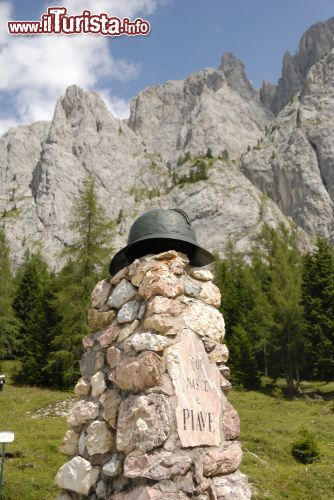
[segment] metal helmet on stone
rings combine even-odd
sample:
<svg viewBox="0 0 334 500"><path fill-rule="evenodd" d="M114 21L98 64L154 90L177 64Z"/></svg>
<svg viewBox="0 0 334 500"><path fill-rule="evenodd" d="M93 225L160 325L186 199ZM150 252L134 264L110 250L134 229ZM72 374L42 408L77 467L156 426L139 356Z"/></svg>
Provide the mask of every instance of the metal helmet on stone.
<svg viewBox="0 0 334 500"><path fill-rule="evenodd" d="M153 209L138 217L132 225L129 232L127 246L115 254L110 264L110 274L114 275L125 266L130 264L136 259L148 254L155 254L169 250L175 250L183 253L188 256L191 265L200 267L213 262L214 258L212 254L198 245L195 233L188 216L183 210L177 209Z"/></svg>

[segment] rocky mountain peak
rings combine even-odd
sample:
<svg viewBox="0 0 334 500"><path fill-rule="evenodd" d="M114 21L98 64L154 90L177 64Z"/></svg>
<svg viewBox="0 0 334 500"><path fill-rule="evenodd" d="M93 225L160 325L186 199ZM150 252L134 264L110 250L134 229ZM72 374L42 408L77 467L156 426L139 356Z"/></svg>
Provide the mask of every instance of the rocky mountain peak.
<svg viewBox="0 0 334 500"><path fill-rule="evenodd" d="M301 38L297 53L293 56L288 52L285 53L282 66L282 75L278 82L278 84L272 99L268 99L268 96L264 91L262 95L264 98L263 103L270 107L270 108L276 115L301 88L304 80L308 72L313 65L328 53L329 53L334 46L334 16L327 21L317 23L312 26L305 32Z"/></svg>
<svg viewBox="0 0 334 500"><path fill-rule="evenodd" d="M235 89L242 97L246 99L255 97L256 93L248 79L245 72L245 68L243 63L231 53L224 53L221 60L221 64L219 70L223 72L227 82L231 88Z"/></svg>
<svg viewBox="0 0 334 500"><path fill-rule="evenodd" d="M302 236L304 248L310 248L310 239L320 234L334 242L334 149L333 144L334 78L333 19L310 28L302 38L299 51L295 56L285 53L283 64L283 75L277 87L268 83L263 84L259 94L248 81L243 63L231 54L224 54L219 69L208 68L193 74L184 80L168 82L147 88L132 100L130 118L126 123L110 113L102 98L96 92L86 92L76 86L70 86L57 103L52 121L14 128L0 138L0 215L16 264L21 261L27 249L40 248L52 267L59 266L59 251L73 238L68 229L73 202L88 171L94 175L99 199L111 219L118 222L113 244L115 251L124 245L128 231L134 218L148 209L159 207L179 207L188 213L200 243L210 250L223 253L228 239L235 240L238 250L247 251L264 222L271 225L296 223ZM275 103L283 107L276 117L269 109Z"/></svg>
<svg viewBox="0 0 334 500"><path fill-rule="evenodd" d="M334 17L333 17L324 22L320 22L310 27L303 35L301 39L298 52L295 57L296 62L299 69L300 74L305 77L310 68L322 57L329 52L334 46Z"/></svg>
<svg viewBox="0 0 334 500"><path fill-rule="evenodd" d="M128 124L143 141L148 150L159 154L169 160L174 160L186 153L197 155L205 154L209 148L215 156L221 155L223 151L228 151L231 158L235 157L245 151L247 147L255 144L272 118L272 114L261 102L246 76L243 64L230 53L223 56L219 69L208 68L193 74L183 81L170 81L163 85L157 85L145 90L132 100L130 117Z"/></svg>
<svg viewBox="0 0 334 500"><path fill-rule="evenodd" d="M96 142L101 134L103 135L111 130L116 131L121 127L122 122L111 114L107 108L105 103L101 97L97 92L86 92L76 85L72 85L66 89L65 95L58 100L56 106L50 129L49 140L50 143L56 143L63 141L63 145L67 144L68 147L72 148L72 139L75 135L77 139L83 129L86 133L89 129L92 145Z"/></svg>
<svg viewBox="0 0 334 500"><path fill-rule="evenodd" d="M70 118L73 113L79 110L83 111L86 108L90 108L89 104L93 99L94 94L85 92L81 88L76 85L72 85L66 89L65 95L60 100L63 108L66 114L67 118ZM99 97L98 101L99 100L103 107L105 107L103 102Z"/></svg>
<svg viewBox="0 0 334 500"><path fill-rule="evenodd" d="M281 111L268 129L258 148L249 152L243 157L240 165L242 170L249 179L274 200L285 214L292 217L295 222L314 238L320 234L334 242L334 159L333 127L334 99L334 48L329 53L312 66L303 81L301 90Z"/></svg>
<svg viewBox="0 0 334 500"><path fill-rule="evenodd" d="M259 96L262 103L270 110L271 106L276 90L276 85L273 84L269 82L263 81L259 92Z"/></svg>

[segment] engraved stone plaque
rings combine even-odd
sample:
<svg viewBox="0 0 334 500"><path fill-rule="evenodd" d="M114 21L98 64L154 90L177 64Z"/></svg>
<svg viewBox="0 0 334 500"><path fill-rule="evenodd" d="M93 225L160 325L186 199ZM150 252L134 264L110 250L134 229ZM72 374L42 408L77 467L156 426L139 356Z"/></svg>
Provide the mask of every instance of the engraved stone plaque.
<svg viewBox="0 0 334 500"><path fill-rule="evenodd" d="M181 342L177 343L166 350L168 371L173 382L178 402L176 411L177 429L183 447L206 445L219 445L221 441L220 421L221 415L222 401L225 397L220 388L221 375L215 363L210 362L202 342L193 331L187 329L183 331Z"/></svg>

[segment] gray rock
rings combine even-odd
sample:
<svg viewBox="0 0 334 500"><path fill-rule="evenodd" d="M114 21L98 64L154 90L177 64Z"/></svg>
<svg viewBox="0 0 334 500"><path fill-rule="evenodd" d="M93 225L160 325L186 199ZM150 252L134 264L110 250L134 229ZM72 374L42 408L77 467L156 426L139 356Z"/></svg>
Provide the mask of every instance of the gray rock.
<svg viewBox="0 0 334 500"><path fill-rule="evenodd" d="M91 296L92 302L92 307L93 307L98 309L104 306L105 302L106 302L111 289L111 286L108 279L107 281L106 279L99 282L98 282L93 291Z"/></svg>
<svg viewBox="0 0 334 500"><path fill-rule="evenodd" d="M178 476L182 476L186 474L190 468L192 463L192 460L188 453L174 453L166 451L162 451L150 455L132 456L126 457L124 463L124 476L131 478L145 477L157 481L169 479Z"/></svg>
<svg viewBox="0 0 334 500"><path fill-rule="evenodd" d="M168 340L166 337L148 332L140 332L135 334L127 340L124 347L126 351L133 349L134 351L139 352L145 350L149 350L158 352L163 350L168 344Z"/></svg>
<svg viewBox="0 0 334 500"><path fill-rule="evenodd" d="M87 431L85 441L85 446L90 456L91 455L100 455L104 454L108 452L112 449L114 442L114 437L108 429L106 423L101 421L96 420L87 427Z"/></svg>
<svg viewBox="0 0 334 500"><path fill-rule="evenodd" d="M100 372L95 373L91 378L92 396L93 398L98 397L105 391L107 386L106 385L104 374L102 371L98 371Z"/></svg>
<svg viewBox="0 0 334 500"><path fill-rule="evenodd" d="M256 99L257 94L256 92L247 78L244 67L243 63L239 60L231 53L225 53L222 58L221 63L219 70L223 72L226 78L228 85L233 89L237 91L239 95L248 100Z"/></svg>
<svg viewBox="0 0 334 500"><path fill-rule="evenodd" d="M82 378L81 377L74 388L74 391L77 396L87 396L89 393L91 388L91 384L84 379Z"/></svg>
<svg viewBox="0 0 334 500"><path fill-rule="evenodd" d="M55 478L56 485L60 488L70 490L82 495L88 495L93 485L95 484L100 471L100 467L92 467L88 461L81 457L77 456L65 464L59 469Z"/></svg>
<svg viewBox="0 0 334 500"><path fill-rule="evenodd" d="M85 352L80 362L80 370L83 377L90 377L103 368L104 362L104 355L102 351L90 351Z"/></svg>
<svg viewBox="0 0 334 500"><path fill-rule="evenodd" d="M79 455L84 456L85 454L85 443L86 433L87 432L83 431L80 436L78 444L78 451Z"/></svg>
<svg viewBox="0 0 334 500"><path fill-rule="evenodd" d="M120 333L118 337L118 342L124 342L124 340L128 338L136 329L139 325L139 320L137 319L133 321L133 322L122 327Z"/></svg>
<svg viewBox="0 0 334 500"><path fill-rule="evenodd" d="M216 161L210 169L210 181L194 183L173 190L173 196L165 197L166 207L171 205L181 207L188 213L196 233L198 241L207 249L216 249L223 254L225 246L229 240L235 241L237 250L247 252L263 224L267 223L275 227L280 223L288 225L287 220L275 203L268 197L264 197L260 189L255 187L251 180L247 179L236 166L231 165L227 168L222 161Z"/></svg>
<svg viewBox="0 0 334 500"><path fill-rule="evenodd" d="M130 396L122 401L119 410L116 438L117 450L126 454L130 453L133 449L143 452L149 451L156 447L160 446L169 436L171 425L171 411L169 398L161 394L151 394L139 396Z"/></svg>
<svg viewBox="0 0 334 500"><path fill-rule="evenodd" d="M272 104L277 87L277 86L272 84L268 82L263 81L261 88L259 93L261 102L269 109L271 109Z"/></svg>
<svg viewBox="0 0 334 500"><path fill-rule="evenodd" d="M182 280L182 281L184 288L184 293L188 296L194 298L199 298L201 287L196 281L187 275L185 275Z"/></svg>
<svg viewBox="0 0 334 500"><path fill-rule="evenodd" d="M113 308L120 309L123 305L134 297L135 297L137 293L137 289L128 281L126 279L122 279L120 283L116 286L108 300L108 307Z"/></svg>
<svg viewBox="0 0 334 500"><path fill-rule="evenodd" d="M67 422L70 427L75 428L84 424L94 419L98 416L99 410L98 406L96 403L89 401L82 401L77 402L71 409L67 418Z"/></svg>
<svg viewBox="0 0 334 500"><path fill-rule="evenodd" d="M304 34L301 39L298 52L293 57L288 52L284 55L282 71L282 75L279 81L271 102L271 109L277 114L301 88L309 70L313 66L323 57L327 55L334 46L334 16L328 20L324 22L320 22L310 27Z"/></svg>
<svg viewBox="0 0 334 500"><path fill-rule="evenodd" d="M114 477L118 475L120 473L122 462L121 456L117 454L114 454L111 459L110 461L109 461L103 466L102 471L106 476L110 477Z"/></svg>
<svg viewBox="0 0 334 500"><path fill-rule="evenodd" d="M146 304L144 303L142 303L139 308L138 314L137 317L138 319L142 319L145 313L146 308Z"/></svg>
<svg viewBox="0 0 334 500"><path fill-rule="evenodd" d="M188 307L182 312L182 316L185 326L196 333L201 336L207 336L215 340L223 340L225 333L225 323L222 314L215 308L199 300L193 299L188 299Z"/></svg>
<svg viewBox="0 0 334 500"><path fill-rule="evenodd" d="M73 456L77 454L78 448L78 444L80 435L71 429L67 431L65 435L61 445L59 449L60 452L66 455Z"/></svg>
<svg viewBox="0 0 334 500"><path fill-rule="evenodd" d="M67 89L65 96L58 101L51 123L42 122L29 126L21 126L11 130L0 139L1 176L0 189L0 213L6 209L8 214L15 206L19 217L6 217L6 227L15 256L15 260L19 261L23 258L27 248L32 249L38 240L49 264L59 265L58 251L67 243L72 242L73 234L67 229L73 198L88 171L94 171L96 178L103 179L103 184L98 180L98 189L111 218L115 219L120 211L119 202L111 195L111 191L122 192L124 200L128 198L128 192L132 186L134 177L142 166L149 164L149 160L137 155L143 151L141 142L122 120L116 119L107 109L104 103L97 93L86 93L77 87L73 86ZM119 175L117 169L111 169L109 165L118 165L125 177ZM15 187L14 199L11 195Z"/></svg>
<svg viewBox="0 0 334 500"><path fill-rule="evenodd" d="M251 494L251 489L247 479L247 476L239 471L237 471L232 474L225 476L218 476L212 479L215 486L218 500L250 500L252 495Z"/></svg>
<svg viewBox="0 0 334 500"><path fill-rule="evenodd" d="M136 318L140 307L140 303L137 301L131 301L124 304L119 311L117 317L117 321L120 323L126 323L134 321Z"/></svg>
<svg viewBox="0 0 334 500"><path fill-rule="evenodd" d="M100 401L102 403L103 409L102 413L103 417L114 430L116 428L116 424L117 414L121 398L118 392L113 389L107 391L101 396Z"/></svg>
<svg viewBox="0 0 334 500"><path fill-rule="evenodd" d="M163 367L161 359L156 353L147 350L136 357L126 357L116 366L115 373L112 374L112 378L110 378L120 389L134 391L143 390L160 384Z"/></svg>
<svg viewBox="0 0 334 500"><path fill-rule="evenodd" d="M106 483L103 481L101 480L97 482L96 489L96 494L98 498L102 498L103 499L107 498L108 490Z"/></svg>

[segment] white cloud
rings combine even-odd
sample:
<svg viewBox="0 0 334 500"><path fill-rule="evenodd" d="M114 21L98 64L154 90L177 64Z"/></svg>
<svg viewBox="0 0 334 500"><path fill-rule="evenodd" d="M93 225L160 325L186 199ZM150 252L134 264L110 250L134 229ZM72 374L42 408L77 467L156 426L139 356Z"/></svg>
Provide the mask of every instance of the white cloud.
<svg viewBox="0 0 334 500"><path fill-rule="evenodd" d="M12 12L12 5L8 2L4 2L0 3L0 21L1 25L0 34L0 46L4 43L9 36L7 32L7 28L6 23L8 19L10 19Z"/></svg>
<svg viewBox="0 0 334 500"><path fill-rule="evenodd" d="M137 77L140 70L138 64L124 60L118 60L113 57L107 37L78 35L68 36L41 36L29 37L11 36L7 34L7 21L13 18L12 4L3 1L0 5L0 93L11 96L14 106L11 116L0 114L0 127L19 122L30 122L43 119L51 119L56 99L63 94L68 85L77 84L85 89L97 90L105 87L105 79L129 80ZM113 16L134 18L151 13L169 0L98 0L66 0L60 3L68 8L69 14L79 13L86 8L97 14L104 11ZM128 102L105 91L110 109L122 118L128 114Z"/></svg>
<svg viewBox="0 0 334 500"><path fill-rule="evenodd" d="M68 8L71 12L81 12L85 9L97 13L105 12L112 16L132 18L136 16L140 16L153 13L158 7L170 3L170 0L99 0L97 3L96 0L64 0L61 4Z"/></svg>
<svg viewBox="0 0 334 500"><path fill-rule="evenodd" d="M104 89L100 91L100 95L101 94L108 108L113 114L119 118L124 119L129 117L130 103L128 100L123 99L116 96L113 96L109 90Z"/></svg>
<svg viewBox="0 0 334 500"><path fill-rule="evenodd" d="M17 120L13 119L1 119L0 117L0 136L6 132L10 128L19 125L19 123Z"/></svg>

